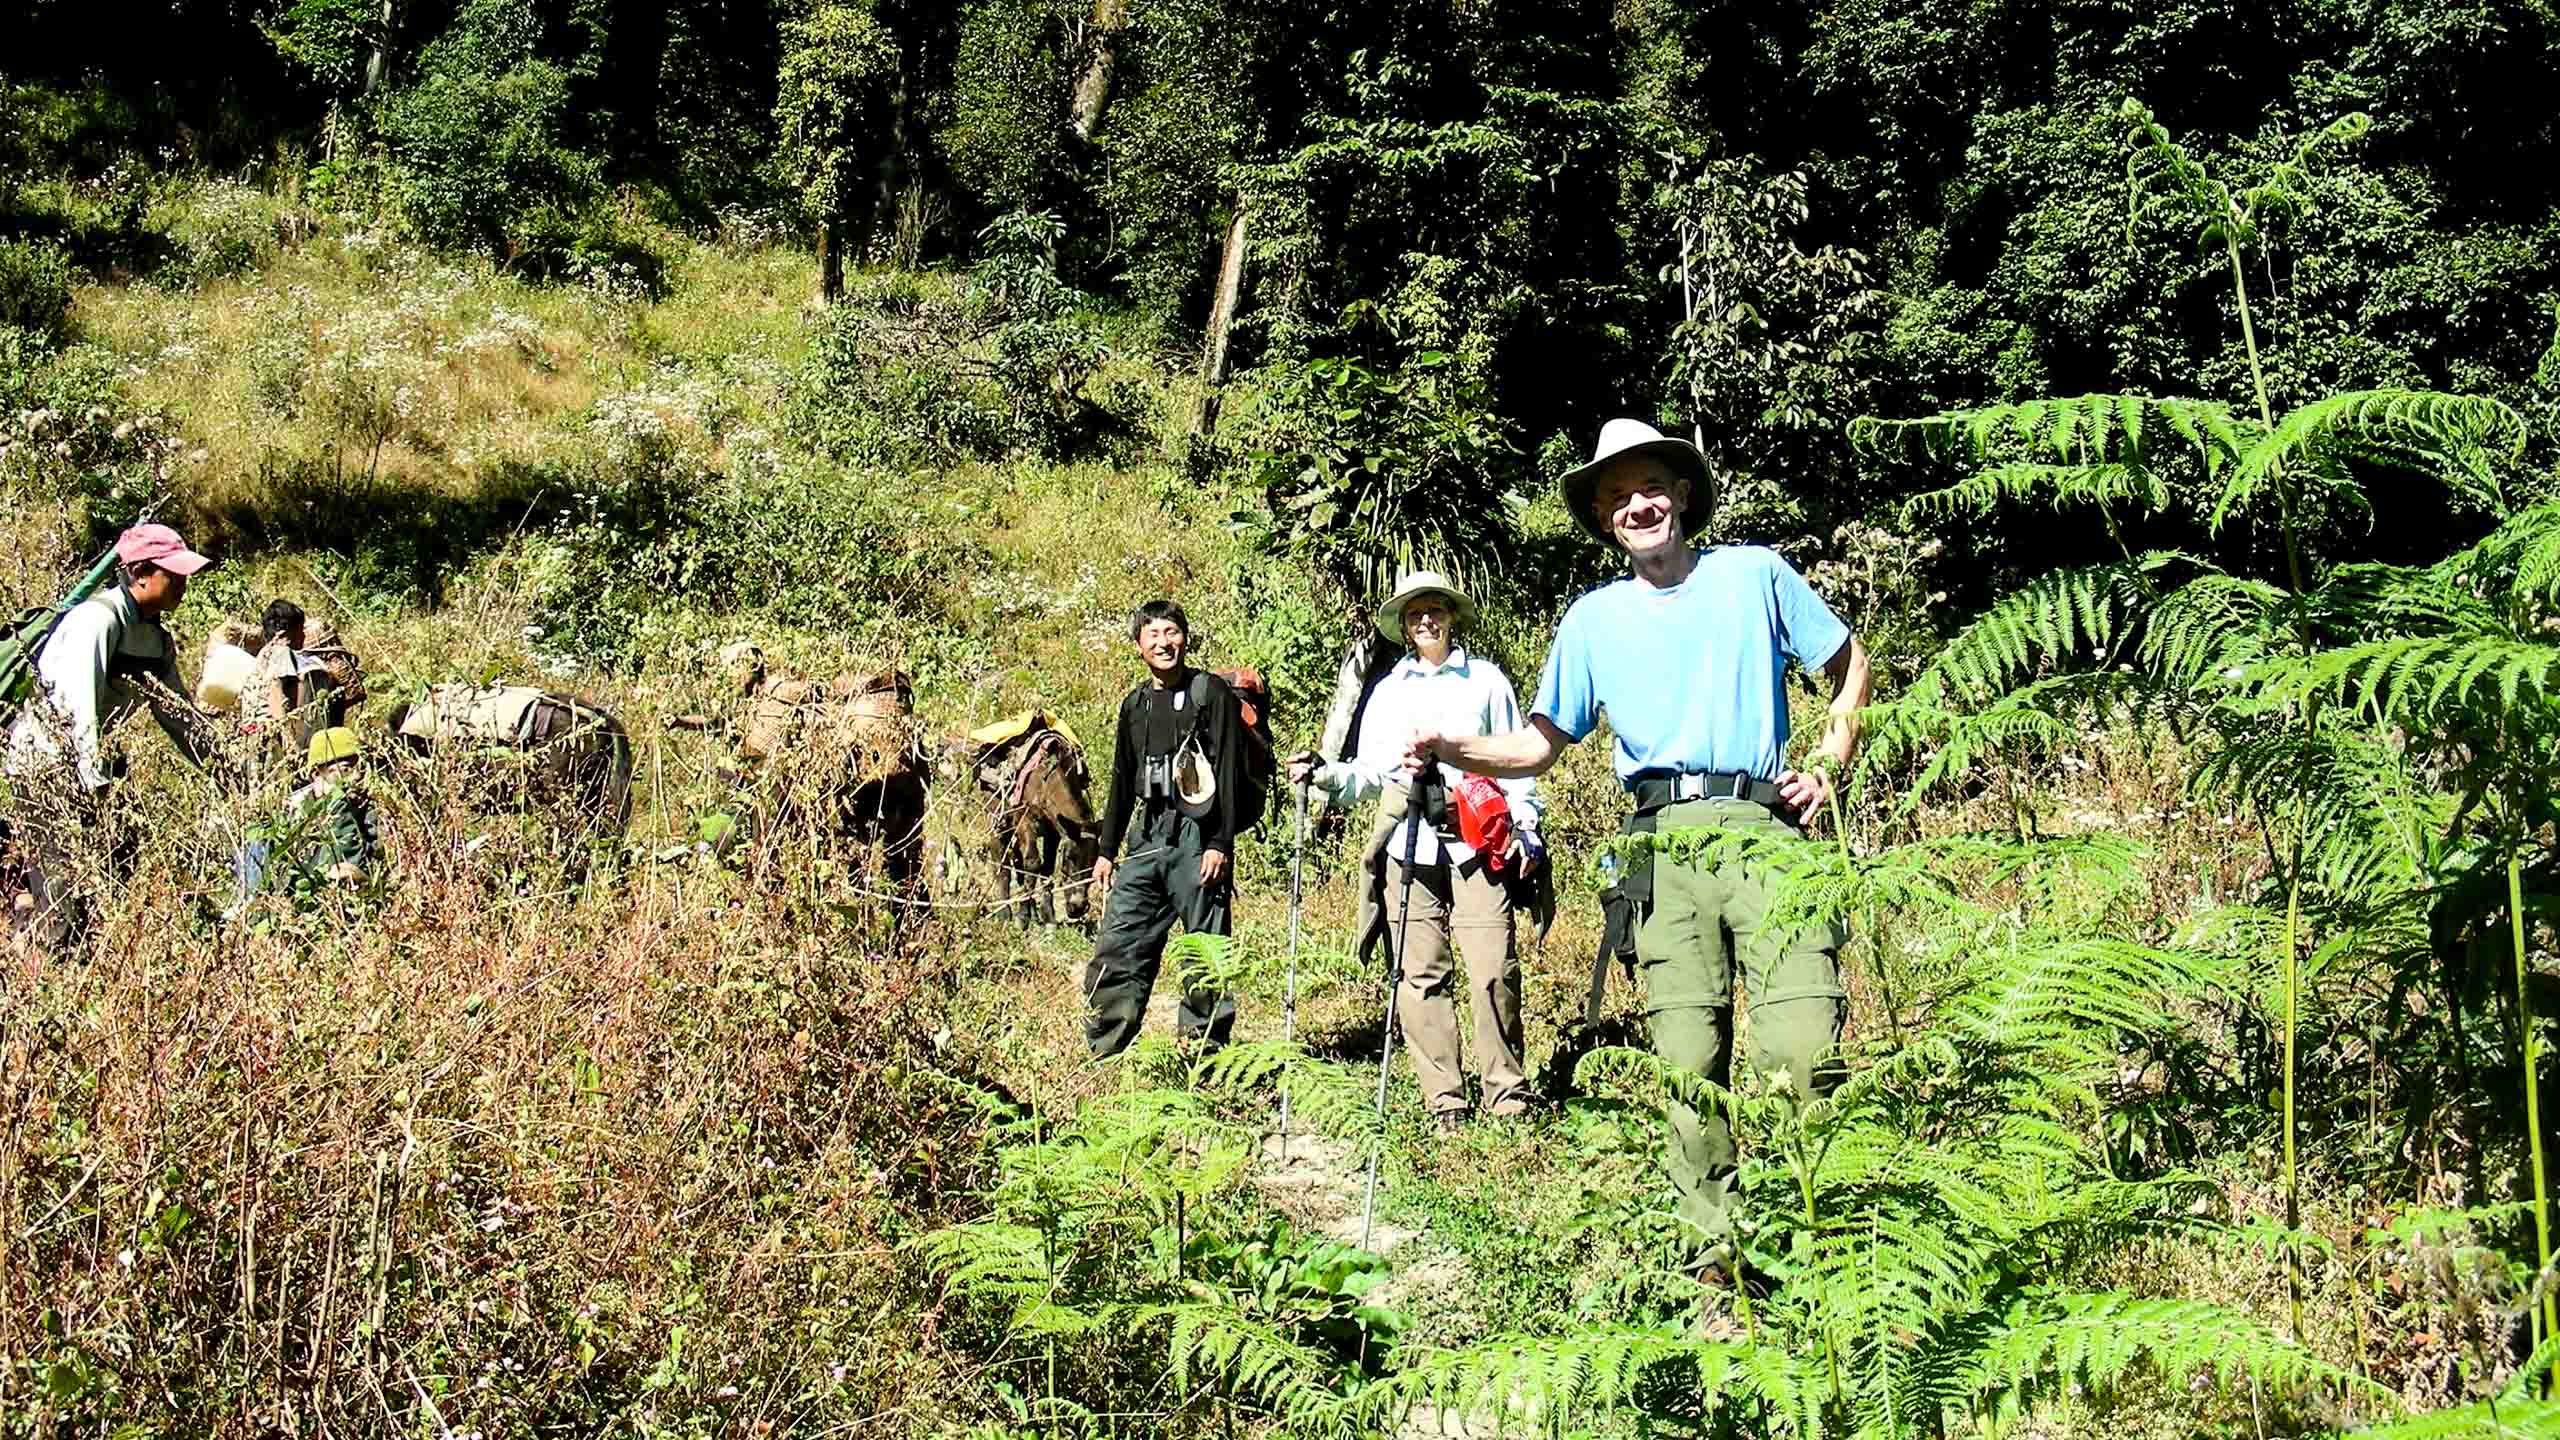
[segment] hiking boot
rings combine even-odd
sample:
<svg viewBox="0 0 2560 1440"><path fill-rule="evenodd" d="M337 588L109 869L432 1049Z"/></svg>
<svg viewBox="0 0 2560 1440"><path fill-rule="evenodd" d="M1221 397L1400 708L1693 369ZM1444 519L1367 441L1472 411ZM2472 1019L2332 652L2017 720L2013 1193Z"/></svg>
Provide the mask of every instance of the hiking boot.
<svg viewBox="0 0 2560 1440"><path fill-rule="evenodd" d="M1685 1329L1686 1338L1694 1341L1729 1342L1743 1340L1748 1332L1737 1315L1724 1307L1704 1311L1692 1317Z"/></svg>
<svg viewBox="0 0 2560 1440"><path fill-rule="evenodd" d="M1740 1295L1756 1303L1774 1293L1775 1285L1771 1277L1755 1269L1744 1270L1739 1286L1725 1247L1718 1246L1719 1254L1700 1265L1695 1274L1696 1281L1702 1289L1729 1297Z"/></svg>
<svg viewBox="0 0 2560 1440"><path fill-rule="evenodd" d="M1432 1118L1433 1127L1438 1134L1445 1137L1453 1137L1462 1133L1468 1120L1468 1112L1461 1110L1435 1112Z"/></svg>

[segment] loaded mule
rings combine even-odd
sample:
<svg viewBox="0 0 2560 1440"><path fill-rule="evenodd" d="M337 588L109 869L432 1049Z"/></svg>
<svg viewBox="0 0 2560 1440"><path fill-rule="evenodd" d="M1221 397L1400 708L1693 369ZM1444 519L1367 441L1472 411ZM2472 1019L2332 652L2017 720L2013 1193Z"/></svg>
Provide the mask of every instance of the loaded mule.
<svg viewBox="0 0 2560 1440"><path fill-rule="evenodd" d="M621 840L632 810L633 748L624 726L611 714L577 697L527 686L479 686L455 683L430 687L421 698L394 707L387 721L398 750L412 759L429 783L450 785L472 808L486 812L533 811L546 815L559 842L574 849L567 863L573 878L583 878L590 849Z"/></svg>
<svg viewBox="0 0 2560 1440"><path fill-rule="evenodd" d="M899 669L840 675L826 686L767 668L760 651L743 643L726 649L721 658L738 680L744 701L736 734L738 760L725 776L741 795L745 822L754 842L750 863L760 868L775 859L774 845L795 834L808 834L822 854L843 846L860 855L878 847L878 871L892 896L903 904L924 901L924 829L931 776L914 717L912 681Z"/></svg>
<svg viewBox="0 0 2560 1440"><path fill-rule="evenodd" d="M1084 749L1061 721L1037 709L970 732L961 750L991 816L996 909L1028 925L1036 919L1079 924L1088 920L1090 877L1099 828L1088 798L1090 774Z"/></svg>

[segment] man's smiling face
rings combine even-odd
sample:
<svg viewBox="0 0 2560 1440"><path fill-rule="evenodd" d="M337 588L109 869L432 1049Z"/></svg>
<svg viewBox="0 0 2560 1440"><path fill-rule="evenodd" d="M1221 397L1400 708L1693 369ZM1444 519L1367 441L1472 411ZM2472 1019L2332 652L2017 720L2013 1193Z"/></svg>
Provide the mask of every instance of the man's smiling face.
<svg viewBox="0 0 2560 1440"><path fill-rule="evenodd" d="M1596 517L1632 556L1642 557L1686 542L1679 521L1689 499L1690 481L1651 455L1639 455L1616 462L1598 477L1591 500Z"/></svg>
<svg viewBox="0 0 2560 1440"><path fill-rule="evenodd" d="M1151 619L1140 629L1133 643L1141 659L1151 670L1160 675L1170 674L1181 666L1187 649L1187 635L1182 626L1169 619Z"/></svg>

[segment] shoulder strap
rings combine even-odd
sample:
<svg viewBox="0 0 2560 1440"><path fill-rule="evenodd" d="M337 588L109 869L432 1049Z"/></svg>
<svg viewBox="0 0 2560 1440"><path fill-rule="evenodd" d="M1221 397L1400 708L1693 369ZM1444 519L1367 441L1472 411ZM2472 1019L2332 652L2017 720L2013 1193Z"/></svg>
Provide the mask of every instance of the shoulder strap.
<svg viewBox="0 0 2560 1440"><path fill-rule="evenodd" d="M1196 742L1200 741L1208 707L1217 701L1217 692L1225 686L1211 671L1195 670L1187 687L1190 704L1190 718L1185 738ZM1205 753L1205 742L1201 742Z"/></svg>
<svg viewBox="0 0 2560 1440"><path fill-rule="evenodd" d="M123 648L134 623L152 624L148 619L138 622L130 621L107 593L99 593L82 602L83 606L96 605L105 617L107 663L110 673L126 676L147 670L154 661L142 656L126 656ZM163 657L175 662L175 640L164 631L162 638Z"/></svg>

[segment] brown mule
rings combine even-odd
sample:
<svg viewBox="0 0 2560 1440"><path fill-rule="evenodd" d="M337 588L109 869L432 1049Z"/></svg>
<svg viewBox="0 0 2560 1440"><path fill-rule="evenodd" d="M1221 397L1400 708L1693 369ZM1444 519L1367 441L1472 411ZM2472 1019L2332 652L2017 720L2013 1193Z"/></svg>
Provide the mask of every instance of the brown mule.
<svg viewBox="0 0 2560 1440"><path fill-rule="evenodd" d="M1035 918L1078 923L1089 916L1089 877L1099 828L1088 797L1089 771L1083 749L1063 731L1045 724L983 751L973 759L977 781L990 809L995 867L995 906L1029 925Z"/></svg>

